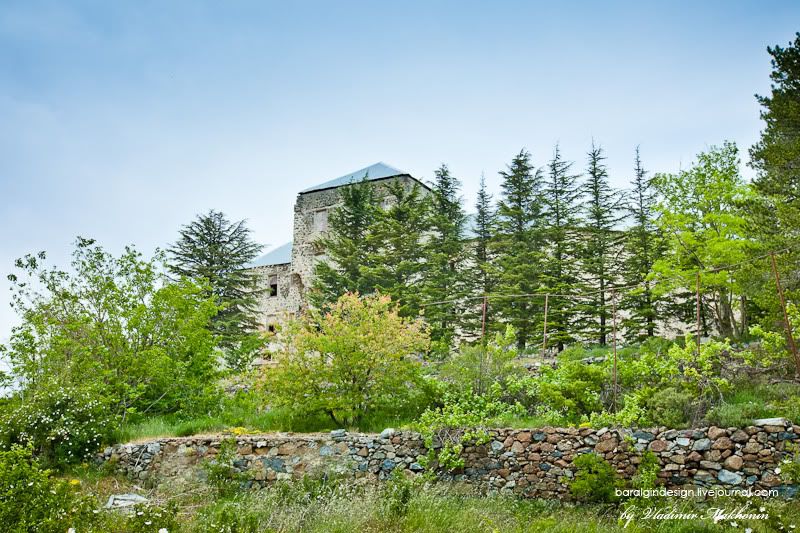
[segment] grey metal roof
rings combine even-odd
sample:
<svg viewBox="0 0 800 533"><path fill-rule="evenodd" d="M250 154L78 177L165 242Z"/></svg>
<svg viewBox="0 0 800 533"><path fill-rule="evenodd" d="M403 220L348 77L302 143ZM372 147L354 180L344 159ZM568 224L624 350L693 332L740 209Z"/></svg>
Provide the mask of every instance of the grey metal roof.
<svg viewBox="0 0 800 533"><path fill-rule="evenodd" d="M341 177L328 181L301 191L300 194L337 187L360 181L366 178L371 181L386 178L409 174L406 172L381 162L379 162Z"/></svg>
<svg viewBox="0 0 800 533"><path fill-rule="evenodd" d="M287 264L291 262L292 248L292 243L291 241L273 249L255 260L248 265L249 269L254 267Z"/></svg>

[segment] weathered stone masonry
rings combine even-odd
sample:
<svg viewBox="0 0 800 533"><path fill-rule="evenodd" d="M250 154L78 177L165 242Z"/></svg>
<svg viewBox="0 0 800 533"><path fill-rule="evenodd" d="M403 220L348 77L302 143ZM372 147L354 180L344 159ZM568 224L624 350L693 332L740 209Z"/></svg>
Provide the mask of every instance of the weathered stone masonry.
<svg viewBox="0 0 800 533"><path fill-rule="evenodd" d="M784 485L776 470L787 452L786 444L798 440L800 426L775 421L774 424L741 428L710 428L690 430L670 430L663 428L635 431L581 428L545 428L529 430L494 429L488 444L465 447L465 466L462 471L442 477L474 485L479 492L499 491L529 497L569 499L568 480L574 476L573 458L582 453L596 452L610 462L621 477L628 479L636 472L643 450L650 450L659 458L662 468L661 483L673 488L691 486L764 489L773 488L791 495L797 488ZM421 473L420 458L427 454L421 438L417 433L385 431L379 435L350 433L339 430L326 434L292 434L282 433L237 437L239 457L234 466L247 474L251 485L263 486L275 480L298 478L307 473L332 470L358 478L383 479L396 468ZM215 457L220 443L219 435L180 438L165 438L146 443L119 445L105 449L99 459L113 462L120 473L154 482L163 477L194 476L201 461Z"/></svg>

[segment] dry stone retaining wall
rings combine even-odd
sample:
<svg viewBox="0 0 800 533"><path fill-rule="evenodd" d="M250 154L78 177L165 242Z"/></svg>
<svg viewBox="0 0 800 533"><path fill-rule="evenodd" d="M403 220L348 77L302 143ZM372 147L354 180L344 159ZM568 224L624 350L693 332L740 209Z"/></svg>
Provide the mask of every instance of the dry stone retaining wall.
<svg viewBox="0 0 800 533"><path fill-rule="evenodd" d="M599 454L612 464L621 477L630 478L636 471L643 452L648 449L658 457L662 467L661 482L671 488L691 486L764 489L773 488L792 496L798 488L784 485L779 474L780 463L789 453L786 444L799 441L800 427L777 418L760 425L741 428L710 428L687 430L656 429L631 431L614 429L566 428L546 428L527 430L500 429L491 431L491 440L486 444L466 447L464 451L465 467L459 471L441 477L474 485L479 492L498 491L530 497L569 499L568 481L575 475L573 460L577 455L592 452ZM420 434L387 430L379 435L350 433L337 429L329 434L302 434L280 433L236 437L238 445L237 469L247 473L248 484L262 486L276 480L286 480L321 471L334 471L357 478L384 479L396 468L415 473L423 471L420 460L427 453ZM221 436L198 436L181 438L165 438L143 443L119 445L107 448L99 457L100 461L111 462L120 473L154 482L163 477L197 476L201 460L213 460L219 449Z"/></svg>

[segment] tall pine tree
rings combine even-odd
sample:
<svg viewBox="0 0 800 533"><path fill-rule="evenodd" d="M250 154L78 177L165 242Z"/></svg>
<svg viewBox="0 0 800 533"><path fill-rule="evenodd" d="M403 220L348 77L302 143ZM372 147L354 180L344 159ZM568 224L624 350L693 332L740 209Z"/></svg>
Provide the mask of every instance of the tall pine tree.
<svg viewBox="0 0 800 533"><path fill-rule="evenodd" d="M583 209L584 225L581 231L581 263L584 286L588 294L587 299L582 301L582 311L585 320L581 329L590 341L605 345L611 328L610 322L612 309L610 300L614 286L618 284L619 279L621 255L620 242L623 236L616 227L623 217L621 211L622 196L611 187L602 148L593 144L588 156L585 182L582 188L584 206Z"/></svg>
<svg viewBox="0 0 800 533"><path fill-rule="evenodd" d="M448 302L426 306L424 310L426 320L431 328L431 338L434 344L433 350L446 355L452 346L459 314L464 305L458 301L465 296L463 275L465 258L464 231L466 216L462 207L459 192L461 185L458 179L453 176L446 165L442 164L436 171L432 185L431 206L428 231L428 239L424 247L426 267L425 278L422 288L423 302Z"/></svg>
<svg viewBox="0 0 800 533"><path fill-rule="evenodd" d="M794 42L785 48L778 46L766 49L772 57L771 92L770 96L756 96L762 108L761 117L765 124L759 142L750 149L751 164L759 173L753 184L769 200L771 216L762 221L773 227L776 236L782 235L785 241L796 241L800 232L800 158L800 33L796 33Z"/></svg>
<svg viewBox="0 0 800 533"><path fill-rule="evenodd" d="M368 253L361 268L365 286L390 296L399 305L399 311L402 316L418 316L423 297L419 289L426 279L425 235L428 229L430 206L430 196L423 193L418 184L396 181L384 186L386 191L384 201L385 207L378 210L376 218L365 238L365 242Z"/></svg>
<svg viewBox="0 0 800 533"><path fill-rule="evenodd" d="M486 189L485 179L482 174L475 204L475 213L471 222L471 235L469 236L468 257L465 268L465 295L468 299L462 314L461 328L468 336L474 336L480 333L484 325L483 298L494 291L497 284L497 272L491 243L496 227L496 216L492 202L492 196ZM493 306L489 305L486 310L486 324L490 323L494 312Z"/></svg>
<svg viewBox="0 0 800 533"><path fill-rule="evenodd" d="M656 334L659 300L653 291L654 282L648 279L654 263L661 257L664 251L664 239L655 223L657 200L657 194L647 172L642 165L638 145L635 151L634 176L631 189L627 199L626 210L632 225L625 232L625 246L623 274L624 286L635 286L624 291L621 304L628 316L622 321L626 336L630 341L639 342Z"/></svg>
<svg viewBox="0 0 800 533"><path fill-rule="evenodd" d="M539 289L542 260L542 239L541 235L542 219L541 171L533 167L529 153L523 149L513 159L507 170L499 172L503 180L501 198L498 204L495 234L492 239L490 249L495 254L498 273L497 295L490 303L504 321L513 325L516 330L518 346L522 348L535 338L537 325L535 317L541 308L541 302L528 298L510 297L514 295L533 293Z"/></svg>
<svg viewBox="0 0 800 533"><path fill-rule="evenodd" d="M578 239L578 228L580 221L580 210L579 199L581 194L579 176L571 173L572 163L563 159L557 145L552 159L548 165L548 179L544 190L545 216L545 233L548 256L544 264L542 282L547 292L565 295L580 293L577 263L579 254ZM563 350L564 346L575 339L574 334L577 309L577 299L569 297L556 297L550 299L547 319L548 344L557 346L559 351Z"/></svg>
<svg viewBox="0 0 800 533"><path fill-rule="evenodd" d="M348 292L371 293L373 288L368 283L363 274L371 249L367 237L379 214L379 209L374 184L366 179L362 181L339 188L340 204L332 210L329 219L329 230L320 241L321 248L325 250L328 260L318 262L315 267L314 279L310 299L313 305L320 307L333 303L343 294Z"/></svg>
<svg viewBox="0 0 800 533"><path fill-rule="evenodd" d="M259 348L257 309L259 295L263 292L260 275L246 266L260 253L262 246L254 242L244 220L232 222L221 212L210 210L180 229L177 241L168 248L168 269L174 275L207 282L209 296L213 295L222 308L212 320L212 328L225 352L226 359L231 367L244 367Z"/></svg>

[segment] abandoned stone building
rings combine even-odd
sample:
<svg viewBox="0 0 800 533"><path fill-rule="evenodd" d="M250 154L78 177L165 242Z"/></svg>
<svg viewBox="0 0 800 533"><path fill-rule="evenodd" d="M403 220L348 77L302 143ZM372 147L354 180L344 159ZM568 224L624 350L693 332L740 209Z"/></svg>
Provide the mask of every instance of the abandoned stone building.
<svg viewBox="0 0 800 533"><path fill-rule="evenodd" d="M380 186L399 181L411 188L416 183L424 191L429 191L428 186L408 173L383 163L379 162L346 175L300 191L295 202L293 226L293 240L273 249L253 262L250 266L260 272L265 288L259 303L259 321L265 331L272 331L302 310L306 304L306 292L312 284L315 263L326 260L325 250L318 245L319 238L327 231L329 213L339 203L341 187L365 179L376 184L380 195Z"/></svg>

